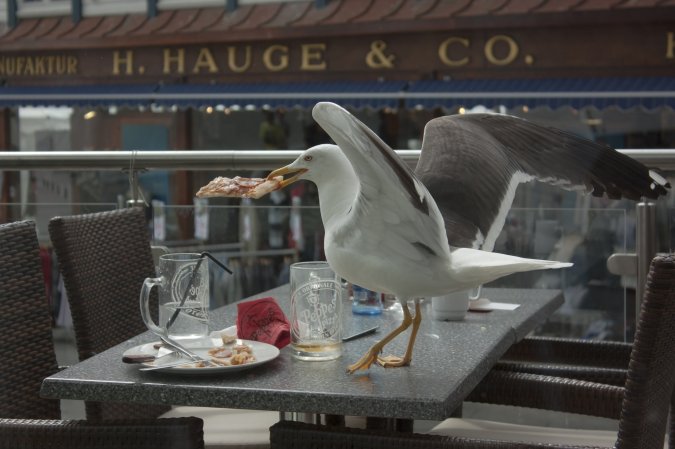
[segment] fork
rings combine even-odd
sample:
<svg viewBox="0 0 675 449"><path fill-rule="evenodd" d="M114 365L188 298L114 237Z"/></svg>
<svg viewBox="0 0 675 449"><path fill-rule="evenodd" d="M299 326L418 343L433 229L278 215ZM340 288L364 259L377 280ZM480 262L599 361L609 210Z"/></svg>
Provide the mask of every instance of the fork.
<svg viewBox="0 0 675 449"><path fill-rule="evenodd" d="M193 362L186 360L182 359L184 360L177 362L173 362L160 365L148 366L139 369L139 371L150 371L168 368L178 367L186 365L188 365L195 362Z"/></svg>
<svg viewBox="0 0 675 449"><path fill-rule="evenodd" d="M184 346L180 343L172 339L166 335L158 335L164 344L174 349L187 357L195 362L202 362L207 363L212 366L219 366L209 359L201 356L191 351Z"/></svg>

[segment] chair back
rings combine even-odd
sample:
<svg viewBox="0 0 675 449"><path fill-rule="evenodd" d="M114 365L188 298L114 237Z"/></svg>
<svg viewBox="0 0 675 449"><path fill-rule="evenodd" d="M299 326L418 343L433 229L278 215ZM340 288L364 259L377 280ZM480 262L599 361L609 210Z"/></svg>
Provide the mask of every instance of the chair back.
<svg viewBox="0 0 675 449"><path fill-rule="evenodd" d="M619 427L617 449L662 448L666 431L669 409L675 385L675 254L655 256L651 264L629 366Z"/></svg>
<svg viewBox="0 0 675 449"><path fill-rule="evenodd" d="M77 347L80 360L88 358L147 330L140 315L139 296L144 279L155 276L155 272L144 210L140 208L130 208L120 210L52 218L48 228L66 290L72 315ZM87 403L87 419L145 417L155 417L169 407L155 407L157 413L152 412L153 407L126 404L123 408L112 404L98 405ZM156 294L151 297L151 310L157 311Z"/></svg>
<svg viewBox="0 0 675 449"><path fill-rule="evenodd" d="M53 343L51 314L45 287L37 237L34 221L21 221L0 225L0 301L0 383L0 418L49 419L56 419L60 417L60 401L40 398L39 393L42 380L58 370Z"/></svg>
<svg viewBox="0 0 675 449"><path fill-rule="evenodd" d="M115 420L97 423L81 420L40 420L0 419L0 449L50 449L57 448L80 449L109 448L140 449L204 449L203 428L203 419L194 417L148 420Z"/></svg>

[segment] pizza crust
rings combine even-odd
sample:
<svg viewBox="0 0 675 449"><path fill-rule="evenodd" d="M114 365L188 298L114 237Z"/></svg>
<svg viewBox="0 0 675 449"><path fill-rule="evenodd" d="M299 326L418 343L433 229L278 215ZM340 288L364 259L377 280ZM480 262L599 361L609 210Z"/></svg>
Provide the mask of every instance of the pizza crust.
<svg viewBox="0 0 675 449"><path fill-rule="evenodd" d="M283 177L279 176L271 179L259 178L249 178L237 176L233 178L219 177L214 179L196 193L197 198L218 197L229 197L250 198L257 199L271 192L280 188Z"/></svg>

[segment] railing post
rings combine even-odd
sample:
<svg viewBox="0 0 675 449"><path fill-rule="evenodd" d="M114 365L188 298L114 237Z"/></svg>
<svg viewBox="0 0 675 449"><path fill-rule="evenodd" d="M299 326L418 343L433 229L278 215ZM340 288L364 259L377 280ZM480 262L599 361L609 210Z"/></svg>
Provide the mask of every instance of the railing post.
<svg viewBox="0 0 675 449"><path fill-rule="evenodd" d="M641 202L636 205L636 243L637 265L637 277L636 290L635 313L636 325L640 315L641 305L651 261L656 254L657 250L656 215L656 205L652 202Z"/></svg>

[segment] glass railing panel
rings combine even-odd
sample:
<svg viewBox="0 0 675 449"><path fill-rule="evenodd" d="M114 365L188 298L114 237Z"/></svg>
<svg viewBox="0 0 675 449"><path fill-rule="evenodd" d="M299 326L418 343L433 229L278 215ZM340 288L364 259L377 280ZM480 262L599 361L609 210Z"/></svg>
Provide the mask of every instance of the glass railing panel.
<svg viewBox="0 0 675 449"><path fill-rule="evenodd" d="M626 252L630 209L570 208L535 209L531 208L514 208L509 213L506 225L497 241L495 251L518 256L573 262L574 266L566 269L529 272L509 276L491 283L486 287L537 288L562 289L565 296L565 303L539 330L540 334L585 338L591 338L623 341L634 322L626 314L626 302L633 291L635 279L619 277L608 272L606 262L610 254ZM289 266L293 261L323 259L323 228L317 206L283 207L259 206L250 200L238 205L167 206L156 205L152 209L153 244L167 247L172 251L209 251L236 272L231 276L226 274L213 263L211 307L229 303L287 282Z"/></svg>
<svg viewBox="0 0 675 449"><path fill-rule="evenodd" d="M305 232L312 235L311 242L322 241L322 226L319 218L319 229L313 230L309 228L309 218L314 213L318 213L318 208L302 208L302 212L288 207L258 206L244 199L243 204L235 205L181 206L166 206L155 203L152 209L151 231L153 246L165 246L170 252L209 252L233 271L231 275L225 272L215 264L211 264L211 308L217 307L287 283L290 263L315 258L302 242L294 239L289 225L291 213L298 218L300 213L305 216ZM324 258L321 253L316 258Z"/></svg>
<svg viewBox="0 0 675 449"><path fill-rule="evenodd" d="M0 210L5 211L0 219L0 223L10 222L24 220L34 220L36 224L38 238L41 243L49 244L48 225L51 218L58 216L64 216L78 214L82 214L106 211L116 209L118 204L112 203L91 202L91 203L0 203Z"/></svg>
<svg viewBox="0 0 675 449"><path fill-rule="evenodd" d="M538 331L543 334L587 338L624 340L634 327L634 278L612 275L607 270L606 261L610 254L632 251L634 246L634 209L623 207L615 208L512 208L494 251L525 257L575 262L573 268L517 274L492 282L488 287L543 288L563 289L566 303ZM168 247L170 251L209 251L233 269L235 276L227 275L214 265L212 269L212 307L220 306L288 282L288 266L295 261L323 259L323 229L318 206L263 206L248 200L234 204L210 204L229 200L212 200L193 206L167 206L157 202L148 208L149 230L153 245ZM49 246L47 226L53 216L98 212L115 209L115 203L74 203L70 204L18 203L0 204L12 219L36 219L40 241ZM675 219L675 210L669 209L671 224Z"/></svg>
<svg viewBox="0 0 675 449"><path fill-rule="evenodd" d="M573 262L573 267L556 270L536 271L511 275L491 283L488 287L507 287L560 289L564 292L565 302L538 331L539 334L568 337L624 341L634 324L634 317L627 316L626 301L634 299L635 278L612 275L607 268L607 258L613 253L623 253L627 251L627 231L630 222L628 211L622 208L614 209L579 208L571 209L541 209L515 208L510 211L504 228L497 241L495 251L523 257Z"/></svg>

